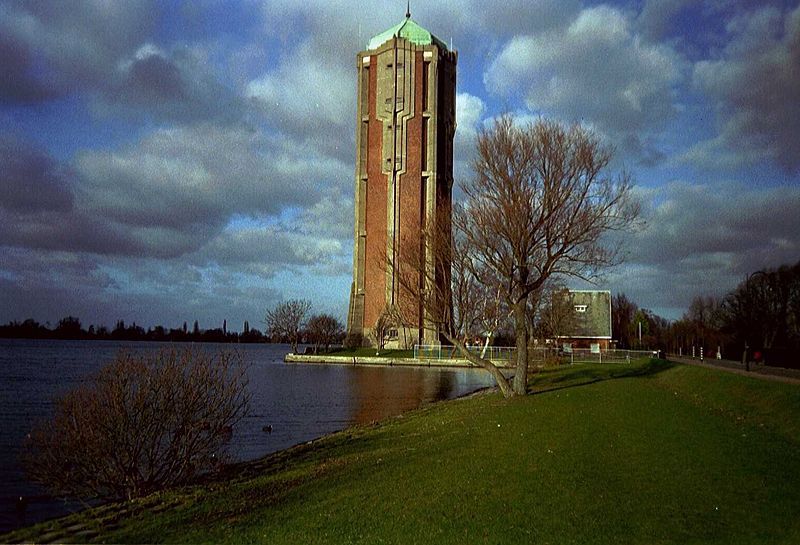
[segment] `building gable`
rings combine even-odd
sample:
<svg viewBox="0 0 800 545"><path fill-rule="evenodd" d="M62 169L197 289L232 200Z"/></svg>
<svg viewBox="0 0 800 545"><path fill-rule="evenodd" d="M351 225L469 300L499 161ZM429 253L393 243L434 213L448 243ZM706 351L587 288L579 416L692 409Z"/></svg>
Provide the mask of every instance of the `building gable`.
<svg viewBox="0 0 800 545"><path fill-rule="evenodd" d="M584 338L611 339L612 335L611 320L611 292L604 290L569 290L568 296L573 315L570 325L570 331L566 336L572 338Z"/></svg>

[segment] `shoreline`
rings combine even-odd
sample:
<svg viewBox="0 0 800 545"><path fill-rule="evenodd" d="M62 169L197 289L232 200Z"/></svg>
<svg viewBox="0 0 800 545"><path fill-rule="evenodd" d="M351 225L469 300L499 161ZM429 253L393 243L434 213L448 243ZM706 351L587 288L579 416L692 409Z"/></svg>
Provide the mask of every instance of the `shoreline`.
<svg viewBox="0 0 800 545"><path fill-rule="evenodd" d="M454 397L425 402L414 408L370 422L353 424L292 445L250 460L237 461L226 464L217 471L196 476L192 481L155 492L150 495L128 501L118 500L101 501L96 505L90 505L70 513L42 520L4 532L0 532L0 539L39 525L53 525L53 528L45 528L43 532L35 541L48 542L59 542L76 538L83 539L93 539L97 535L88 522L76 521L67 526L58 524L60 521L74 517L90 517L94 520L101 520L108 517L112 520L129 515L135 515L147 510L150 504L158 503L160 497L166 494L184 491L191 493L192 488L230 482L253 477L261 473L284 466L288 461L295 460L329 442L344 437L349 440L369 430L373 430L396 420L403 419L416 412L426 410L438 405L491 394L499 389L496 385L481 387ZM358 364L362 365L385 366L387 364ZM317 362L305 362L311 364L325 364ZM466 367L462 364L453 367Z"/></svg>
<svg viewBox="0 0 800 545"><path fill-rule="evenodd" d="M284 363L301 364L378 366L387 367L397 366L420 367L444 367L481 369L482 368L465 359L444 359L440 360L428 359L375 356L339 356L328 354L289 354L284 355ZM494 361L497 366L504 369L513 369L514 365L504 361Z"/></svg>
<svg viewBox="0 0 800 545"><path fill-rule="evenodd" d="M491 387L424 405L387 418L347 427L250 462L232 465L187 485L126 503L116 503L0 537L10 542L215 542L219 543L386 542L454 543L480 541L492 536L515 542L530 542L532 525L538 529L535 541L613 542L648 543L654 540L673 541L675 536L701 541L738 542L742 536L797 543L800 525L786 523L800 508L799 471L791 454L800 437L790 418L800 393L791 385L756 381L695 366L652 360L623 365L562 366L538 377L531 385L536 395L501 403ZM761 493L787 507L781 510L761 500ZM663 457L663 452L688 449L688 456ZM524 472L498 491L517 466ZM619 466L620 453L635 454ZM586 502L585 497L602 497L604 502ZM650 480L648 489L639 489L642 480ZM662 457L655 469L651 460Z"/></svg>

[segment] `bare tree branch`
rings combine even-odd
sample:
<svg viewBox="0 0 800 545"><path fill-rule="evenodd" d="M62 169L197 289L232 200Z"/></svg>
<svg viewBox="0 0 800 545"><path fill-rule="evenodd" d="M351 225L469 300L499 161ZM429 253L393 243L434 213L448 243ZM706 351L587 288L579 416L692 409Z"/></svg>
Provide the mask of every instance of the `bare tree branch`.
<svg viewBox="0 0 800 545"><path fill-rule="evenodd" d="M305 326L305 319L311 308L311 302L307 300L293 299L277 305L274 309L267 311L265 320L267 327L268 335L274 339L287 340L291 345L292 353L297 353L297 347L303 330Z"/></svg>
<svg viewBox="0 0 800 545"><path fill-rule="evenodd" d="M466 197L463 214L454 215L455 228L462 232L474 253L473 260L493 277L490 283L502 287L502 294L514 317L517 352L517 368L514 381L514 393L526 394L532 308L538 305L540 291L553 275L591 279L603 268L620 262L619 246L610 244L603 236L606 232L628 229L639 215L639 204L632 198L630 177L625 173L615 176L606 173L612 154L592 132L579 126L565 127L555 122L542 120L522 126L515 125L511 116L504 115L479 135L473 167L476 176L462 186Z"/></svg>
<svg viewBox="0 0 800 545"><path fill-rule="evenodd" d="M27 439L22 461L31 479L42 484L58 495L129 499L187 481L195 475L212 469L219 464L232 428L245 415L249 401L246 370L240 357L234 353L221 352L215 356L188 349L180 352L172 350L144 356L122 353L87 383L69 392L58 401L53 418L36 426Z"/></svg>

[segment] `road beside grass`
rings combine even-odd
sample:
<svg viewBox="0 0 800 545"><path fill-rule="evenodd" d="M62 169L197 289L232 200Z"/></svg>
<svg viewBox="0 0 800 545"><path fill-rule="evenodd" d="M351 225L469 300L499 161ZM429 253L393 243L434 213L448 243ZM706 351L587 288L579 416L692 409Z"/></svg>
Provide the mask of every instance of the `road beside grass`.
<svg viewBox="0 0 800 545"><path fill-rule="evenodd" d="M768 382L715 370L653 361L630 365L577 365L539 372L530 383L535 395L505 401L495 392L436 404L374 426L353 428L237 468L213 481L160 494L125 505L112 505L0 537L0 541L43 540L63 541L225 543L800 543L800 386Z"/></svg>

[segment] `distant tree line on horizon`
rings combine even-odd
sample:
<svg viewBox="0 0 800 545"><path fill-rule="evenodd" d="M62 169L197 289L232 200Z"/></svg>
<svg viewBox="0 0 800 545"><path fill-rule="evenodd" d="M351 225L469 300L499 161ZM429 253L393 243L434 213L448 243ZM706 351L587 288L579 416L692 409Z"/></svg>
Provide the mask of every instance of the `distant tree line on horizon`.
<svg viewBox="0 0 800 545"><path fill-rule="evenodd" d="M186 321L180 328L169 328L159 325L146 329L135 322L128 324L123 320L118 320L113 328L91 325L85 328L78 317L68 316L61 319L55 327L49 327L49 324L42 324L32 319L27 319L22 322L12 321L5 325L0 326L0 338L58 339L69 340L116 340L139 341L196 342L265 342L264 334L259 330L250 326L245 320L242 333L227 330L227 323L225 319L221 328L201 329L196 319L191 329Z"/></svg>
<svg viewBox="0 0 800 545"><path fill-rule="evenodd" d="M329 347L341 343L344 337L343 325L334 317L323 313L308 317L311 307L310 301L292 300L278 305L275 309L282 312L300 307L303 313L299 316L283 315L277 320L267 321L265 332L250 326L249 321L244 321L242 332L229 331L225 319L221 328L201 329L196 319L190 329L187 321L179 328L169 328L159 325L146 329L135 322L128 324L123 320L118 320L113 329L102 326L91 325L84 327L79 318L72 316L63 317L54 328L33 319L27 319L21 322L13 321L0 326L0 338L48 339L65 340L108 340L176 342L257 343L279 343L292 344L295 351L298 344Z"/></svg>
<svg viewBox="0 0 800 545"><path fill-rule="evenodd" d="M0 327L0 338L54 339L71 340L116 340L139 341L193 342L248 343L269 341L259 329L250 327L249 322L244 321L242 333L227 330L227 323L225 319L221 328L201 329L196 319L191 329L186 321L180 328L169 328L159 325L146 329L135 322L128 324L123 320L118 320L113 328L91 325L85 328L78 317L68 316L61 319L55 327L40 323L33 319L27 319L21 322L12 321Z"/></svg>

